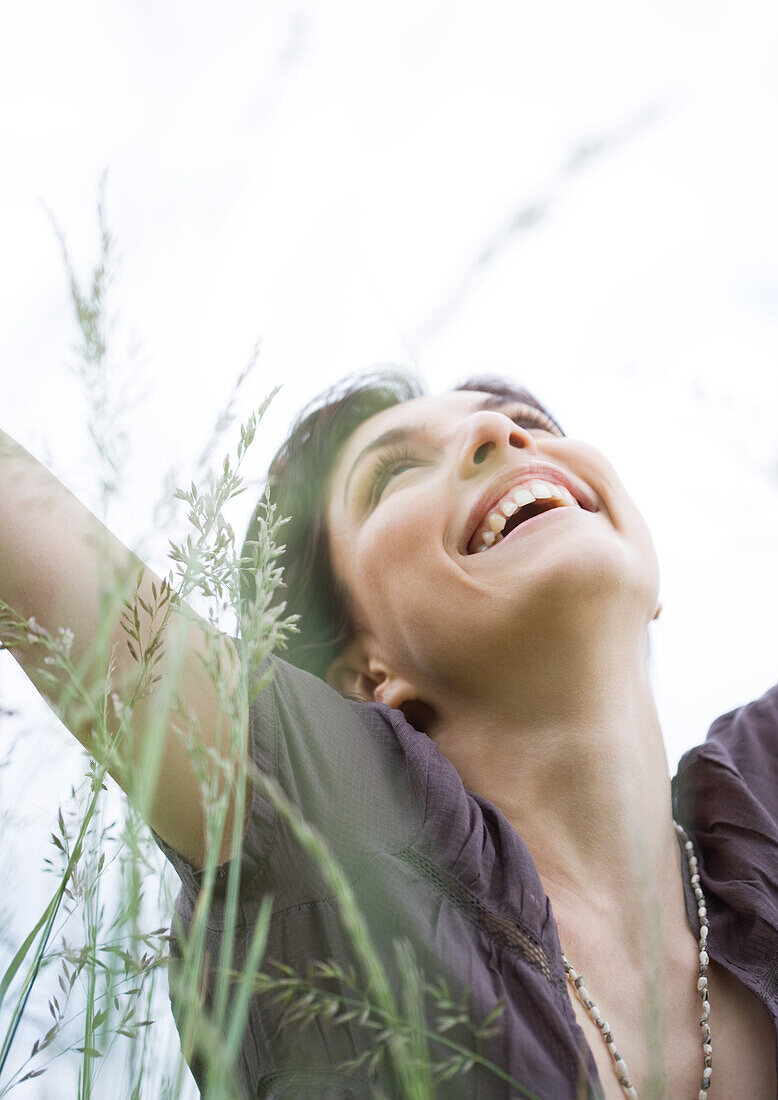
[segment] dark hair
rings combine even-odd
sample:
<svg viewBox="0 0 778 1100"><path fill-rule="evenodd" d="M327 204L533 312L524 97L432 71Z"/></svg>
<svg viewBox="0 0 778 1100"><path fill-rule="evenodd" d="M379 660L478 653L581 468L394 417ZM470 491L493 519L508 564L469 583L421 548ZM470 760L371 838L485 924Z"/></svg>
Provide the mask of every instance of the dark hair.
<svg viewBox="0 0 778 1100"><path fill-rule="evenodd" d="M388 368L346 378L317 397L301 411L271 463L267 479L268 495L280 515L290 518L281 530L285 550L282 558L285 584L278 597L286 603L286 611L300 616L300 632L292 636L284 652L284 659L324 679L331 663L353 635L350 595L334 574L331 563L326 518L327 497L331 475L343 445L364 421L388 408L424 395L422 382L397 368ZM551 413L527 390L497 377L473 377L454 389L468 391L481 391L538 408L559 427ZM244 571L241 582L241 601L245 604L253 600L255 589L254 575ZM248 526L246 542L256 539L261 508L259 504Z"/></svg>

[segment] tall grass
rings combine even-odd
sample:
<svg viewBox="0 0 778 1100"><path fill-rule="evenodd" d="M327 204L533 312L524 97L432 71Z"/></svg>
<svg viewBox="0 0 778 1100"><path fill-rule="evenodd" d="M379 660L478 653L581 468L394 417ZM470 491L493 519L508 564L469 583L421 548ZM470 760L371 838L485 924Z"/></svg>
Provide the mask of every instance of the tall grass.
<svg viewBox="0 0 778 1100"><path fill-rule="evenodd" d="M284 1011L284 1021L332 1026L356 1021L370 1038L364 1053L344 1067L374 1073L387 1066L402 1098L429 1100L443 1082L480 1064L522 1096L532 1095L481 1055L481 1044L496 1028L501 1006L477 1024L470 1019L467 997L456 999L443 981L427 982L407 941L394 944L401 985L393 988L348 881L325 840L301 818L273 778L260 773L247 759L248 714L254 695L268 684L254 673L297 625L278 602L284 520L265 499L257 540L243 558L226 513L246 487L242 470L273 393L240 425L234 449L212 470L212 450L236 420L233 402L219 418L198 465L198 480L173 495L186 508L189 531L184 540L170 545L168 574L147 600L137 590L127 600L127 577L103 577L104 624L94 645L103 646L120 600L124 641L136 665L134 685L120 692L111 662L98 692L71 659L72 633L62 628L55 637L0 602L0 631L6 649L22 642L40 649L52 680L60 686L59 714L65 721L76 709L89 717L95 748L81 783L67 793L52 825L48 866L54 882L47 905L13 952L0 979L0 1097L25 1092L61 1058L77 1064L78 1100L110 1096L179 1100L188 1077L183 1058L158 1037L168 961L167 918L174 917L170 894L162 901L167 917L160 927L157 851L141 816L157 783L163 729L147 729L140 758L122 765L121 744L138 702L153 690L160 702L149 722L162 722L173 709L207 808L207 858L191 928L177 931L183 960L171 975L178 1004L181 1046L185 1059L197 1055L205 1068L207 1100L238 1100L233 1073L253 996L272 997ZM239 905L239 875L244 809L253 787L258 785L303 849L316 860L336 902L357 965L347 971L330 960L310 959L304 973L263 959L274 899L265 897L256 916L245 966L236 972L233 961ZM116 492L123 460L121 427L112 389L108 298L115 266L114 246L100 202L100 256L87 286L81 287L62 243L81 341L78 372L90 399L90 425L104 511ZM231 735L221 752L206 748L175 684L182 653L170 650L165 628L174 609L184 611L194 595L206 611L204 672L214 683ZM231 821L222 946L212 1003L203 998L206 929L227 822ZM238 620L242 658L238 684L228 681L218 640L226 622ZM48 1018L30 1049L19 1049L20 1026L43 1000ZM252 606L239 604L240 576L248 568L258 577ZM121 777L130 800L119 803L106 796L109 768ZM456 1028L465 1028L472 1040L465 1044L451 1037ZM168 672L162 680L158 668L164 651ZM237 380L240 387L257 355Z"/></svg>

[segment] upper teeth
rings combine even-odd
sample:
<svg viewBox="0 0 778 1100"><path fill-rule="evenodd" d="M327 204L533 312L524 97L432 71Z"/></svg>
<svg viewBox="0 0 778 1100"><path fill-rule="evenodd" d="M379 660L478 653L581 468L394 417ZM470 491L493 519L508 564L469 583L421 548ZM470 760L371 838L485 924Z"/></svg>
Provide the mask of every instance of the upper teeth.
<svg viewBox="0 0 778 1100"><path fill-rule="evenodd" d="M480 529L481 540L476 549L481 552L501 541L503 537L501 533L506 524L506 517L511 517L521 508L538 500L555 499L563 505L577 505L577 501L566 487L541 479L535 479L511 490L487 516Z"/></svg>

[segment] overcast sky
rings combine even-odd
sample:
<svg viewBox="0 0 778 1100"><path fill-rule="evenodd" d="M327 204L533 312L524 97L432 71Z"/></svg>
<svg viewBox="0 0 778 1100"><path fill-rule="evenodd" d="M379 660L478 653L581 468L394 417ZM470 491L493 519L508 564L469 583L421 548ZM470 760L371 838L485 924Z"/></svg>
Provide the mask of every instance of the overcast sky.
<svg viewBox="0 0 778 1100"><path fill-rule="evenodd" d="M300 404L344 374L388 361L416 370L438 391L475 372L505 373L536 390L571 433L608 453L649 522L659 551L664 611L654 634L653 673L671 768L718 714L761 694L778 676L774 623L778 601L778 305L777 8L765 0L644 3L558 0L532 5L504 0L293 3L5 2L0 11L0 131L5 169L0 177L0 424L51 466L93 509L99 507L83 385L72 371L76 333L55 221L83 280L98 256L97 203L101 180L119 268L111 298L117 316L111 361L129 453L108 522L162 571L168 530L155 529L154 511L169 472L186 485L213 422L258 339L261 353L237 406L243 417L277 381L281 383L249 472L256 483ZM65 770L80 770L61 729L41 734L51 754L51 775L41 774L38 755L16 761L10 809L31 822L13 850L31 865L41 861ZM12 661L0 661L0 701L22 708L33 730L43 714ZM248 493L232 518L242 528L252 505ZM38 886L23 887L34 909Z"/></svg>

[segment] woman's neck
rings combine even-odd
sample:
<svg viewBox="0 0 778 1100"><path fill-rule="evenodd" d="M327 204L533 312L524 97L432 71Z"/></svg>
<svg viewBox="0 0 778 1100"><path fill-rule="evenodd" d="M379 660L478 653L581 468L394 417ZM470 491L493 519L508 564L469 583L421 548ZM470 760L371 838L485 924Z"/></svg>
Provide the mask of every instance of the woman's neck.
<svg viewBox="0 0 778 1100"><path fill-rule="evenodd" d="M593 659L591 650L579 668L546 665L529 670L522 662L523 675L504 675L505 692L492 686L488 701L480 699L473 706L460 699L438 708L439 719L432 734L442 752L453 762L467 787L493 802L505 815L529 848L560 925L585 911L593 925L619 933L623 944L632 937L641 942L661 900L676 897L676 915L683 913L683 891L678 848L672 824L670 781L660 727L642 653L636 647L633 660Z"/></svg>

